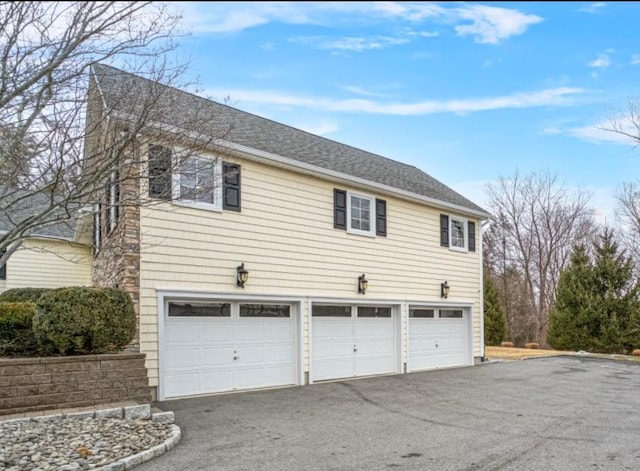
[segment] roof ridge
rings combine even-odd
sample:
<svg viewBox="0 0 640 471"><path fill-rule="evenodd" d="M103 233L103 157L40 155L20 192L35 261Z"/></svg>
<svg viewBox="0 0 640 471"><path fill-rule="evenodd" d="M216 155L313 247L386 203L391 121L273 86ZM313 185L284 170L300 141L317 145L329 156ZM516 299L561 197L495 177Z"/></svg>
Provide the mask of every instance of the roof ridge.
<svg viewBox="0 0 640 471"><path fill-rule="evenodd" d="M195 105L211 113L211 118L207 120L201 132L213 136L224 134L225 141L305 164L329 170L365 181L397 189L416 196L424 202L424 196L434 203L469 211L482 217L489 213L465 197L416 166L322 136L252 113L195 93L181 89L104 64L95 63L92 69L106 105L118 110L119 106L129 105L135 109L139 101L131 85L147 86L160 86L169 93L159 99L158 106L166 106L156 118L159 124L175 125L184 120ZM134 81L128 84L122 81L127 79Z"/></svg>

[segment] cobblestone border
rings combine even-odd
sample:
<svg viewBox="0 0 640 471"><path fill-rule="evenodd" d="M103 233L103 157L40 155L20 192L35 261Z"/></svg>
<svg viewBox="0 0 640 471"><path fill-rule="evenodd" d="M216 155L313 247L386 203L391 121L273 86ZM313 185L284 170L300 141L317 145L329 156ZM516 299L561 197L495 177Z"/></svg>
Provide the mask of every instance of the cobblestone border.
<svg viewBox="0 0 640 471"><path fill-rule="evenodd" d="M32 421L47 422L65 418L73 419L98 418L111 418L137 420L141 419L171 424L171 436L162 443L151 448L118 460L98 468L93 468L93 471L128 471L139 465L163 454L173 448L181 440L181 429L174 423L175 417L172 411L152 412L150 404L113 407L101 409L78 411L64 413L63 410L59 413L30 417L2 419L0 415L0 423L20 423Z"/></svg>

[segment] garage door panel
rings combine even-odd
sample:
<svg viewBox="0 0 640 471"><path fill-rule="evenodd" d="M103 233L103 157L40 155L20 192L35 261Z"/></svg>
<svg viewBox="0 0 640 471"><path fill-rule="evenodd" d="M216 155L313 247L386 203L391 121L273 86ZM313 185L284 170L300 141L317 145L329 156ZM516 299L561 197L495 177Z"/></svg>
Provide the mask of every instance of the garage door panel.
<svg viewBox="0 0 640 471"><path fill-rule="evenodd" d="M166 396L180 396L197 394L199 389L199 374L196 370L192 372L177 374L167 374L166 379Z"/></svg>
<svg viewBox="0 0 640 471"><path fill-rule="evenodd" d="M287 385L294 384L295 380L295 374L293 366L289 366L275 365L271 367L261 365L256 367L246 366L241 366L234 370L234 384L236 389L249 389L254 388Z"/></svg>
<svg viewBox="0 0 640 471"><path fill-rule="evenodd" d="M237 317L239 303L230 303L229 317L185 317L189 314L166 318L163 347L163 396L167 398L233 390L296 384L296 365L295 316L280 318Z"/></svg>
<svg viewBox="0 0 640 471"><path fill-rule="evenodd" d="M228 369L206 369L200 372L200 382L199 387L200 393L220 392L233 390L233 373Z"/></svg>
<svg viewBox="0 0 640 471"><path fill-rule="evenodd" d="M223 347L209 347L200 349L201 364L200 366L204 368L213 367L218 367L223 366L227 367L231 365L233 360L233 349L228 346Z"/></svg>
<svg viewBox="0 0 640 471"><path fill-rule="evenodd" d="M391 373L395 371L395 324L392 318L351 317L347 318L313 317L312 336L312 376L315 381L346 378L369 375Z"/></svg>
<svg viewBox="0 0 640 471"><path fill-rule="evenodd" d="M227 322L215 320L217 322L204 322L196 326L200 333L200 340L206 344L210 344L214 343L218 344L222 343L227 344L231 343L233 334L233 327Z"/></svg>
<svg viewBox="0 0 640 471"><path fill-rule="evenodd" d="M265 336L270 342L277 341L290 341L291 335L291 324L288 320L284 321L280 319L272 319L265 327Z"/></svg>
<svg viewBox="0 0 640 471"><path fill-rule="evenodd" d="M354 361L353 354L352 352L349 358L344 357L339 359L334 358L327 360L314 360L313 367L313 376L314 380L318 381L330 379L334 379L349 378L354 376Z"/></svg>
<svg viewBox="0 0 640 471"><path fill-rule="evenodd" d="M355 328L355 338L359 340L359 341L369 339L373 340L389 338L393 331L393 323L387 319L358 319Z"/></svg>
<svg viewBox="0 0 640 471"><path fill-rule="evenodd" d="M333 339L337 341L346 339L348 344L353 338L352 323L351 319L337 321L332 319L328 320L324 318L313 318L313 335L314 339Z"/></svg>
<svg viewBox="0 0 640 471"><path fill-rule="evenodd" d="M466 365L468 361L469 338L467 332L467 314L462 318L409 318L409 369L413 371Z"/></svg>
<svg viewBox="0 0 640 471"><path fill-rule="evenodd" d="M167 329L165 342L167 346L186 344L195 344L198 342L199 334L199 328L196 324L181 322L175 322L171 329Z"/></svg>
<svg viewBox="0 0 640 471"><path fill-rule="evenodd" d="M197 369L199 366L199 353L198 348L181 348L183 349L173 348L167 356L167 371L179 371L189 369Z"/></svg>
<svg viewBox="0 0 640 471"><path fill-rule="evenodd" d="M295 352L293 346L289 344L280 345L276 344L270 344L265 347L265 356L264 358L266 363L270 363L273 362L281 364L282 363L288 363L294 356Z"/></svg>
<svg viewBox="0 0 640 471"><path fill-rule="evenodd" d="M394 351L394 344L393 339L382 339L384 340L369 339L365 340L357 339L356 349L357 347L357 357L371 356L382 357L393 357Z"/></svg>
<svg viewBox="0 0 640 471"><path fill-rule="evenodd" d="M389 358L389 355L372 355L365 357L356 357L356 375L361 376L392 373L394 370L394 364L393 357Z"/></svg>
<svg viewBox="0 0 640 471"><path fill-rule="evenodd" d="M233 337L236 341L241 342L254 342L263 340L265 337L265 329L263 323L247 322L239 322L234 325L234 333Z"/></svg>

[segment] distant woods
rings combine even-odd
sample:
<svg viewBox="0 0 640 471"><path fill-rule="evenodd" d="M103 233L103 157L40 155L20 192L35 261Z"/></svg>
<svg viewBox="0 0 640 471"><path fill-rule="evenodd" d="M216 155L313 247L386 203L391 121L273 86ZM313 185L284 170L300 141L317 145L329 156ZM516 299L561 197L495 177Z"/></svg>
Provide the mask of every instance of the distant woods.
<svg viewBox="0 0 640 471"><path fill-rule="evenodd" d="M517 173L503 177L487 186L489 211L492 215L483 233L484 259L484 276L491 284L492 297L490 304L504 315L505 330L503 339L486 338L486 344L499 344L499 340L509 340L520 346L527 342L538 342L541 346L582 350L624 353L640 346L640 337L637 307L640 303L638 280L639 252L635 250L640 239L640 188L638 183L622 183L617 192L617 219L615 229L601 226L596 222L588 193L584 190L567 186L551 173L534 173L523 175ZM485 322L495 325L495 314L489 320L485 308Z"/></svg>

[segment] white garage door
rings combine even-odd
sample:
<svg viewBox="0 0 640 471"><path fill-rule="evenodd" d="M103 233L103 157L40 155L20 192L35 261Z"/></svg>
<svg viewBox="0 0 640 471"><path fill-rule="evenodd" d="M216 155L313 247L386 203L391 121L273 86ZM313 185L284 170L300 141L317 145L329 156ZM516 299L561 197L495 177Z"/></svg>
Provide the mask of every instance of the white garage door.
<svg viewBox="0 0 640 471"><path fill-rule="evenodd" d="M312 376L314 381L391 373L395 372L395 331L392 307L312 305Z"/></svg>
<svg viewBox="0 0 640 471"><path fill-rule="evenodd" d="M467 332L468 314L462 309L435 309L419 307L409 307L409 370L411 371L468 365L469 342Z"/></svg>
<svg viewBox="0 0 640 471"><path fill-rule="evenodd" d="M166 309L162 380L163 384L163 396L167 398L236 390L295 384L295 363L296 354L294 330L295 318L292 305L212 302L170 301Z"/></svg>

